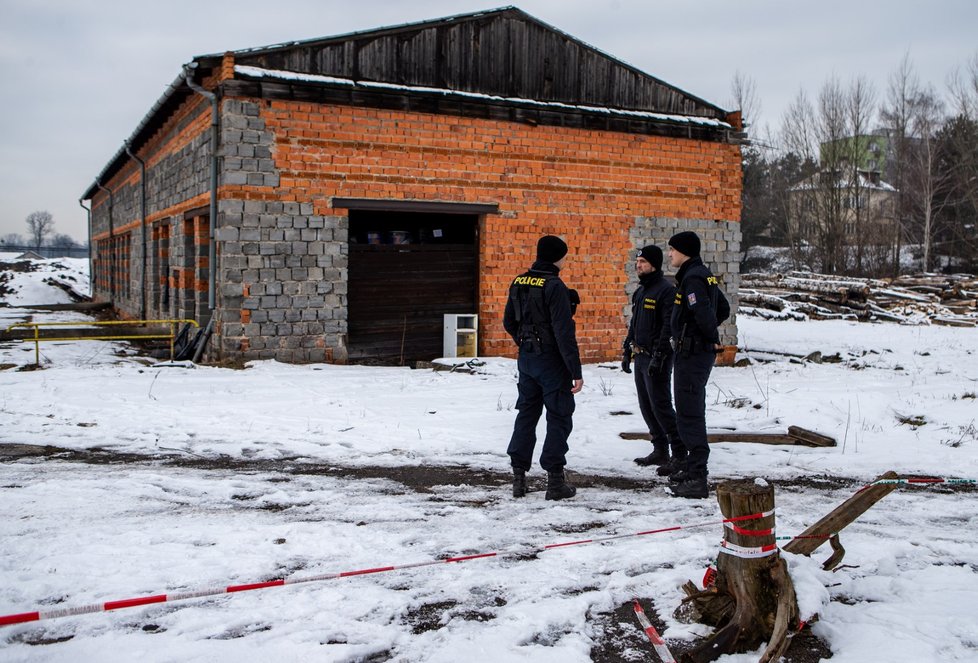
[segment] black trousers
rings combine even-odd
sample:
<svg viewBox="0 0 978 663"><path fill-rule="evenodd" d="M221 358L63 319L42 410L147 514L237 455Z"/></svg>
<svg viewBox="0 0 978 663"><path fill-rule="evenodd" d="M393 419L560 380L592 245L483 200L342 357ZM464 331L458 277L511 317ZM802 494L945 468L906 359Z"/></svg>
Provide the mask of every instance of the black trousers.
<svg viewBox="0 0 978 663"><path fill-rule="evenodd" d="M706 478L708 461L710 453L706 429L705 412L706 387L716 356L712 351L695 351L685 357L680 353L676 353L674 375L674 392L676 404L677 426L680 438L688 451L687 468L691 478Z"/></svg>
<svg viewBox="0 0 978 663"><path fill-rule="evenodd" d="M672 446L673 454L682 457L686 454L678 433L676 413L672 402L672 381L673 359L671 355L666 358L660 371L653 375L648 375L648 368L652 358L642 353L635 355L633 371L640 410L647 426L654 446L658 449L668 444Z"/></svg>
<svg viewBox="0 0 978 663"><path fill-rule="evenodd" d="M531 468L534 449L536 442L536 427L542 412L546 409L546 435L540 459L541 466L548 472L561 470L566 464L567 440L572 430L572 417L575 407L574 397L571 392L572 378L558 352L537 352L521 349L518 360L519 381L518 386L519 394L516 406L518 412L508 450L513 468L526 471Z"/></svg>

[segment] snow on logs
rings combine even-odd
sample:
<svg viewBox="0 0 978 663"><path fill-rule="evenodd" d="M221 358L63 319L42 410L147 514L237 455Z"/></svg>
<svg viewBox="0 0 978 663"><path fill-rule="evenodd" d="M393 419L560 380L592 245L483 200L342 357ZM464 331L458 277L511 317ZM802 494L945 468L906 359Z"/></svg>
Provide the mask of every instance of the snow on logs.
<svg viewBox="0 0 978 663"><path fill-rule="evenodd" d="M905 324L936 324L967 327L978 326L978 280L974 275L962 274L941 275L935 274L919 274L888 279L862 279L803 272L790 272L786 274L743 274L739 294L739 313L767 319L847 319L865 321L889 321Z"/></svg>

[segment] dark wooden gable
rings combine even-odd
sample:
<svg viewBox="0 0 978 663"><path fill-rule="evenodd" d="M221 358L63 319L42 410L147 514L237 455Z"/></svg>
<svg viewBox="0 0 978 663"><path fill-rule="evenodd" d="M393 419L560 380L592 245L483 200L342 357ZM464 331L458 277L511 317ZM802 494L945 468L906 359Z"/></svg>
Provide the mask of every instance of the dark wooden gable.
<svg viewBox="0 0 978 663"><path fill-rule="evenodd" d="M532 17L517 8L509 8L339 36L235 52L235 63L262 68L402 85L421 86L551 102L725 119L726 111L667 84L592 47ZM217 55L198 58L205 63Z"/></svg>

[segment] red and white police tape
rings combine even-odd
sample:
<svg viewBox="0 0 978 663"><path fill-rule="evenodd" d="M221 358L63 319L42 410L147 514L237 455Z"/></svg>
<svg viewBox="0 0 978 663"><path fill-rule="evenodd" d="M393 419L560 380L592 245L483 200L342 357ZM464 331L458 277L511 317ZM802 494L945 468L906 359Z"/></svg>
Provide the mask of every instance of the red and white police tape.
<svg viewBox="0 0 978 663"><path fill-rule="evenodd" d="M532 555L550 550L585 544L598 543L717 525L729 522L741 522L762 518L765 514L758 513L731 518L684 525L679 525L632 533L537 546L531 545L509 550L451 557L401 565L394 565L303 577L282 579L191 591L160 594L59 609L0 615L0 626L31 622L62 617L96 613L160 603L167 603L189 599L312 582L322 581L444 564L499 557Z"/></svg>
<svg viewBox="0 0 978 663"><path fill-rule="evenodd" d="M957 484L974 484L978 483L978 479L968 478L923 477L908 477L892 479L880 479L872 482L861 488L856 494L877 485L898 484L921 485L948 484L952 485Z"/></svg>
<svg viewBox="0 0 978 663"><path fill-rule="evenodd" d="M96 613L160 603L164 603L290 585L329 580L429 566L498 557L531 555L559 548L593 543L597 543L716 525L755 520L771 515L774 511L769 511L715 521L667 527L639 532L539 546L529 546L510 550L452 557L402 565L394 565L296 578L290 578L191 591L153 595L59 609L0 615L0 626L4 626L70 616ZM878 480L861 488L859 492L878 484L974 484L978 480L931 477L911 477L907 478ZM769 551L766 546L757 549L745 548L722 542L721 552L734 555L755 557L773 554L777 549L776 545ZM741 529L741 533L764 535L768 530L753 530ZM813 537L784 537L789 538L817 538Z"/></svg>
<svg viewBox="0 0 978 663"><path fill-rule="evenodd" d="M719 552L741 558L763 558L774 554L779 551L776 543L757 547L747 547L738 545L722 539ZM748 536L772 536L775 528L770 528L758 530L743 528L732 522L724 522L724 526L741 535ZM761 513L761 517L766 517L775 514L775 509ZM704 587L706 586L709 570L704 577Z"/></svg>
<svg viewBox="0 0 978 663"><path fill-rule="evenodd" d="M647 617L641 605L637 599L633 599L633 605L634 611L647 636L651 642L662 663L677 663L664 641Z"/></svg>

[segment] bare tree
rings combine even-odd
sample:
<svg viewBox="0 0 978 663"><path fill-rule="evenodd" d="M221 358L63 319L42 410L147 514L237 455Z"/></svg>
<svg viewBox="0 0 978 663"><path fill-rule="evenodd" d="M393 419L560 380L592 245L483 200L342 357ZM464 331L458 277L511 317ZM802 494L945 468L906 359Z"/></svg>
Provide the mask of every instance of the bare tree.
<svg viewBox="0 0 978 663"><path fill-rule="evenodd" d="M70 249L77 246L77 242L70 235L64 234L55 234L50 241L50 246L60 249Z"/></svg>
<svg viewBox="0 0 978 663"><path fill-rule="evenodd" d="M53 232L54 226L53 216L48 211L35 211L28 215L26 221L29 232L29 236L33 242L33 246L38 249L42 246L46 237Z"/></svg>
<svg viewBox="0 0 978 663"><path fill-rule="evenodd" d="M731 83L732 107L741 111L742 116L745 127L756 125L760 118L762 107L756 88L756 81L737 70Z"/></svg>
<svg viewBox="0 0 978 663"><path fill-rule="evenodd" d="M891 143L892 159L887 162L887 175L897 190L896 219L896 230L893 239L893 269L896 274L899 270L899 264L905 230L912 219L911 198L909 187L909 157L913 138L912 133L914 106L920 95L920 82L907 52L896 70L889 77L886 99L881 112L881 117Z"/></svg>
<svg viewBox="0 0 978 663"><path fill-rule="evenodd" d="M797 264L802 262L805 244L815 235L815 222L804 217L816 216L819 200L815 190L817 183L814 179L818 174L810 173L808 178L792 183L794 187L787 187L781 192L782 206L785 216L782 231L790 250L792 261ZM782 117L780 140L784 154L795 158L802 163L818 162L818 149L814 126L814 109L804 90L800 90Z"/></svg>
<svg viewBox="0 0 978 663"><path fill-rule="evenodd" d="M9 233L0 238L0 245L3 245L11 247L15 246L19 247L25 245L25 240L20 234L14 233Z"/></svg>
<svg viewBox="0 0 978 663"><path fill-rule="evenodd" d="M912 208L920 220L919 239L923 249L923 269L928 272L931 267L931 255L935 233L935 223L947 200L941 193L950 184L946 180L953 175L939 168L938 133L944 121L942 104L931 88L920 92L915 101L911 121L912 134L916 140L908 154Z"/></svg>
<svg viewBox="0 0 978 663"><path fill-rule="evenodd" d="M856 245L857 269L862 269L863 248L867 240L862 233L863 220L868 211L862 189L866 185L862 173L868 153L868 135L875 117L876 93L865 78L856 78L846 87L836 77L832 77L823 84L813 106L802 91L782 118L781 141L785 153L796 155L801 164L818 164L817 170L795 184L789 191L791 221L789 225L801 244L809 244L814 251L820 269L830 273L844 272L849 269L849 245Z"/></svg>
<svg viewBox="0 0 978 663"><path fill-rule="evenodd" d="M954 106L954 114L973 120L978 120L978 52L976 52L966 64L963 71L959 69L952 73L948 82L948 87Z"/></svg>
<svg viewBox="0 0 978 663"><path fill-rule="evenodd" d="M845 232L844 219L847 192L841 184L844 180L843 168L848 154L848 129L846 95L838 78L833 77L824 83L813 106L801 92L786 114L782 132L786 150L820 164L820 170L794 188L797 233L813 244L822 270L833 274L845 268L843 247Z"/></svg>
<svg viewBox="0 0 978 663"><path fill-rule="evenodd" d="M867 203L868 197L865 193L862 172L866 165L868 146L866 139L875 120L876 92L872 85L863 77L858 77L852 81L846 97L846 108L848 116L848 131L851 137L846 143L849 149L844 162L846 177L850 190L847 199L853 226L847 234L855 242L855 269L861 274L864 270L864 254L870 234L866 232L867 214L871 211Z"/></svg>
<svg viewBox="0 0 978 663"><path fill-rule="evenodd" d="M752 141L742 146L741 232L741 248L745 257L751 248L756 245L762 236L770 232L769 195L770 176L768 170L768 163L759 145ZM738 70L731 82L731 107L740 111L745 129L756 123L760 109L760 103L757 96L755 82Z"/></svg>

